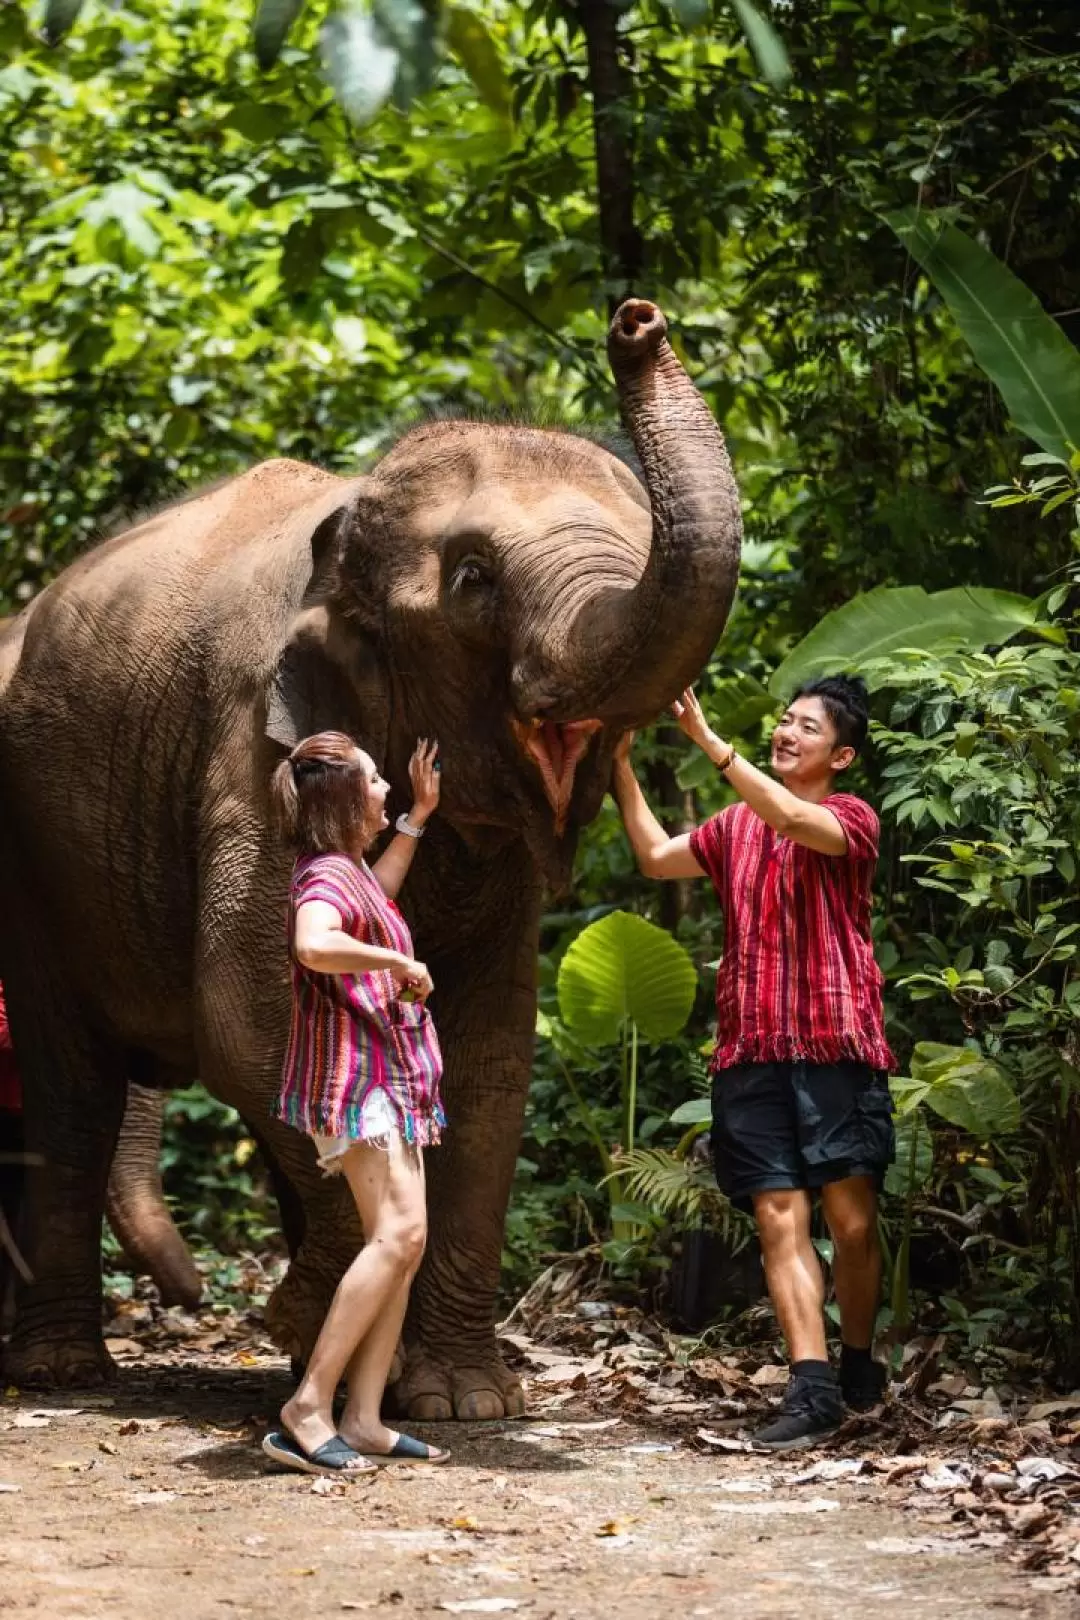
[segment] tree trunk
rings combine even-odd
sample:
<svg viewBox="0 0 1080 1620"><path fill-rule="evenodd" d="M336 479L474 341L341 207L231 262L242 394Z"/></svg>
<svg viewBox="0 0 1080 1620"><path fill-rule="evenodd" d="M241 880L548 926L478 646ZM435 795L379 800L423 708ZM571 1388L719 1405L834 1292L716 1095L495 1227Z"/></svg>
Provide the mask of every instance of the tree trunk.
<svg viewBox="0 0 1080 1620"><path fill-rule="evenodd" d="M634 289L643 269L644 240L634 221L634 117L630 81L621 61L617 9L609 0L577 0L586 42L595 140L600 241L607 287L609 316Z"/></svg>

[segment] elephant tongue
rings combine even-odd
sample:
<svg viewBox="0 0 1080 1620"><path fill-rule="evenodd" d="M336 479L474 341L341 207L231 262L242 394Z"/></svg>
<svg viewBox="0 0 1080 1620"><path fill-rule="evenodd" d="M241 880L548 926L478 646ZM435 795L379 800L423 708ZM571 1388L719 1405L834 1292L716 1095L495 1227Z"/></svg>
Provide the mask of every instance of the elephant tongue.
<svg viewBox="0 0 1080 1620"><path fill-rule="evenodd" d="M570 803L576 766L587 749L591 735L602 727L600 720L588 720L561 725L548 721L535 720L526 726L516 721L514 727L527 753L538 766L546 795L555 813L556 830L560 835L564 831Z"/></svg>

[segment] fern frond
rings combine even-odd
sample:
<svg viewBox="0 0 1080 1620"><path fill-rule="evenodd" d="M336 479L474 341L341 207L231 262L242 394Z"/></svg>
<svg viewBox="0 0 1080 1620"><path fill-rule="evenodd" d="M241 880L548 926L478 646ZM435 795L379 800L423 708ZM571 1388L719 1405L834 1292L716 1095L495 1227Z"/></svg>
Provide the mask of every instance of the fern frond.
<svg viewBox="0 0 1080 1620"><path fill-rule="evenodd" d="M723 1231L730 1239L738 1236L743 1221L716 1186L711 1174L706 1167L661 1148L636 1148L620 1154L613 1172L619 1179L625 1198L646 1206L664 1219L688 1226L707 1226Z"/></svg>

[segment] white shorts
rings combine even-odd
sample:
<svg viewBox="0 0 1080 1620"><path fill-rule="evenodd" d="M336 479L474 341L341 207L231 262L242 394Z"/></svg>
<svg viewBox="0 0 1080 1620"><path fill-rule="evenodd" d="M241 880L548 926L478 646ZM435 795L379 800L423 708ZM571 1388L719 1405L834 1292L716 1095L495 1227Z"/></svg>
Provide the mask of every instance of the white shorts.
<svg viewBox="0 0 1080 1620"><path fill-rule="evenodd" d="M312 1138L317 1149L319 1166L327 1175L337 1173L341 1170L340 1160L354 1146L361 1143L389 1151L391 1138L401 1136L400 1122L392 1105L382 1090L374 1090L364 1105L357 1133L351 1136L338 1136L312 1132Z"/></svg>

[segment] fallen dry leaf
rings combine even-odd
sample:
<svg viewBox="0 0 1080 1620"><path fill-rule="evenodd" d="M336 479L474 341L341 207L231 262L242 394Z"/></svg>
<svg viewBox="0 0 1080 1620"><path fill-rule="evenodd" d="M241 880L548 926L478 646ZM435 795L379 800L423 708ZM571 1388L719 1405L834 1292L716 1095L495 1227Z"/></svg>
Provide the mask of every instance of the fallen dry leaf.
<svg viewBox="0 0 1080 1620"><path fill-rule="evenodd" d="M176 1499L178 1492L162 1490L131 1493L127 1500L136 1505L161 1505Z"/></svg>
<svg viewBox="0 0 1080 1620"><path fill-rule="evenodd" d="M126 1436L136 1434L140 1432L140 1425L137 1420L132 1419L119 1426L117 1433L122 1436Z"/></svg>
<svg viewBox="0 0 1080 1620"><path fill-rule="evenodd" d="M808 1500L774 1500L750 1503L709 1502L708 1506L712 1511L739 1515L796 1515L834 1511L839 1509L840 1503L834 1499L812 1498Z"/></svg>
<svg viewBox="0 0 1080 1620"><path fill-rule="evenodd" d="M19 1484L0 1482L0 1494L11 1494L20 1492L22 1488Z"/></svg>
<svg viewBox="0 0 1080 1620"><path fill-rule="evenodd" d="M736 1452L746 1452L752 1450L750 1441L736 1439L726 1436L719 1435L705 1428L701 1428L696 1431L698 1437L708 1445L722 1450Z"/></svg>
<svg viewBox="0 0 1080 1620"><path fill-rule="evenodd" d="M126 1337L124 1338L105 1338L105 1347L111 1355L127 1355L141 1357L144 1353L144 1346L137 1341Z"/></svg>
<svg viewBox="0 0 1080 1620"><path fill-rule="evenodd" d="M506 1597L484 1597L472 1599L458 1600L444 1600L435 1605L439 1610L455 1613L494 1613L515 1610L521 1606L519 1600Z"/></svg>
<svg viewBox="0 0 1080 1620"><path fill-rule="evenodd" d="M100 1440L98 1443L98 1449L108 1455L116 1455L118 1450L117 1446L113 1442L106 1440Z"/></svg>
<svg viewBox="0 0 1080 1620"><path fill-rule="evenodd" d="M789 1369L785 1366L781 1366L766 1363L757 1369L749 1381L754 1387L776 1387L787 1384L790 1376Z"/></svg>
<svg viewBox="0 0 1080 1620"><path fill-rule="evenodd" d="M448 1525L449 1529L474 1533L479 1531L480 1527L476 1519L468 1515L461 1515L450 1521Z"/></svg>
<svg viewBox="0 0 1080 1620"><path fill-rule="evenodd" d="M1010 1527L1022 1538L1026 1539L1034 1536L1057 1521L1057 1516L1050 1508L1038 1503L1031 1503L1009 1514Z"/></svg>
<svg viewBox="0 0 1080 1620"><path fill-rule="evenodd" d="M598 1537L603 1538L619 1536L627 1533L630 1521L611 1520L606 1522L593 1533Z"/></svg>
<svg viewBox="0 0 1080 1620"><path fill-rule="evenodd" d="M34 1413L18 1413L12 1420L11 1427L18 1429L38 1429L50 1427L50 1418Z"/></svg>

